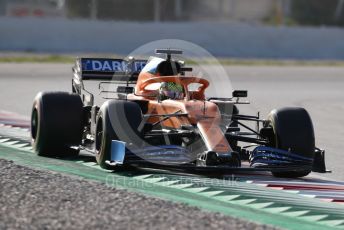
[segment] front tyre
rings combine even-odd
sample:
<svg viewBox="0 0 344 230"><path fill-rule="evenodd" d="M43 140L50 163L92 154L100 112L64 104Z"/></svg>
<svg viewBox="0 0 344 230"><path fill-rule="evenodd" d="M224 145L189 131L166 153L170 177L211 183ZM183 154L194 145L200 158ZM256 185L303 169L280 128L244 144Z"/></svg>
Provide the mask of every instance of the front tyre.
<svg viewBox="0 0 344 230"><path fill-rule="evenodd" d="M301 156L310 158L314 158L315 148L315 139L313 125L310 117L307 111L303 108L293 107L289 107L271 111L268 117L268 126L272 127L273 133L272 137L270 141L272 146L283 150L290 151ZM302 177L308 175L311 171L311 169L304 169L300 168L299 170L289 171L273 171L272 174L277 177L293 178Z"/></svg>
<svg viewBox="0 0 344 230"><path fill-rule="evenodd" d="M104 103L100 109L97 117L96 134L96 140L95 144L96 152L96 160L100 167L106 169L110 169L114 168L110 166L105 162L111 160L111 146L112 140L117 140L125 142L128 144L131 143L138 146L143 137L142 136L142 131L138 130L140 125L142 121L142 113L139 105L134 102L126 101L115 100L111 100Z"/></svg>

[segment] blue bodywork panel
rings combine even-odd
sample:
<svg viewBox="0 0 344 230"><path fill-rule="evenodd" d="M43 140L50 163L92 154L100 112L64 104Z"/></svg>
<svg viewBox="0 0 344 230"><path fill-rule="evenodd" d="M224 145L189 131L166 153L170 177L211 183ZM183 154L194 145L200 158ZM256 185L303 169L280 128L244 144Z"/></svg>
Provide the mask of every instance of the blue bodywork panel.
<svg viewBox="0 0 344 230"><path fill-rule="evenodd" d="M250 156L250 163L251 167L270 167L293 166L312 166L313 162L313 158L305 157L288 151L270 147L262 146L257 146L252 152Z"/></svg>
<svg viewBox="0 0 344 230"><path fill-rule="evenodd" d="M123 164L125 159L135 159L139 158L143 160L156 163L167 164L181 164L188 163L193 160L188 150L182 147L174 145L149 146L141 148L132 149L130 148L126 148L126 143L121 141L113 140L111 144L111 158L110 160L112 164Z"/></svg>
<svg viewBox="0 0 344 230"><path fill-rule="evenodd" d="M147 146L141 149L137 149L133 151L132 152L139 157L147 161L163 164L182 164L189 163L193 160L191 155L187 149L176 145L159 145L157 146Z"/></svg>
<svg viewBox="0 0 344 230"><path fill-rule="evenodd" d="M82 71L99 72L124 73L122 72L139 72L143 69L146 64L146 60L137 60L133 61L132 66L131 65L130 66L128 61L121 59L114 59L94 58L81 58L81 67Z"/></svg>
<svg viewBox="0 0 344 230"><path fill-rule="evenodd" d="M125 149L126 143L121 141L112 140L111 145L111 162L115 163L116 164L123 164L125 156Z"/></svg>

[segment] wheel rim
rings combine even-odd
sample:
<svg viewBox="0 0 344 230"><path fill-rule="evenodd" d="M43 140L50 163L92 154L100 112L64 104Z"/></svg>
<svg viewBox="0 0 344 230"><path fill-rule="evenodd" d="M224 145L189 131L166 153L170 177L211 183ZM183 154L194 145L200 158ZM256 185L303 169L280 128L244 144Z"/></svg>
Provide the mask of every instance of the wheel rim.
<svg viewBox="0 0 344 230"><path fill-rule="evenodd" d="M97 124L96 133L96 141L95 145L96 153L97 156L100 154L101 150L103 132L102 125L102 121L100 118Z"/></svg>
<svg viewBox="0 0 344 230"><path fill-rule="evenodd" d="M36 139L38 128L38 114L37 109L34 109L32 113L31 122L31 135L33 139Z"/></svg>

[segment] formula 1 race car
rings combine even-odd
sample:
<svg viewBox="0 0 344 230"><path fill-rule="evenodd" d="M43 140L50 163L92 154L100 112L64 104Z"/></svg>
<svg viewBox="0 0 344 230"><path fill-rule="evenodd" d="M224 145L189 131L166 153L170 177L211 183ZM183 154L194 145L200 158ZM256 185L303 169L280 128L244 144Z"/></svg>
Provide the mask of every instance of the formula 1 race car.
<svg viewBox="0 0 344 230"><path fill-rule="evenodd" d="M192 68L185 67L185 62L173 58L183 52L179 50L160 49L155 52L164 58L152 57L147 60L123 59L79 58L73 68L72 93L62 92L42 92L37 95L33 105L31 123L32 144L36 152L41 156L56 157L76 155L82 150L92 153L101 167L108 169L124 168L128 166L224 171L271 171L273 175L280 177L303 177L312 171L325 173L324 150L316 148L312 120L304 108L285 108L272 110L266 120L256 116L239 114L238 105L249 103L240 98L247 97L247 90L234 90L231 98L206 97L205 93L210 83L204 78L193 76L186 76L186 72L192 72ZM98 84L99 99L91 91L91 86L86 89L86 82ZM100 99L106 99L101 103L96 103ZM252 128L252 124L257 128Z"/></svg>

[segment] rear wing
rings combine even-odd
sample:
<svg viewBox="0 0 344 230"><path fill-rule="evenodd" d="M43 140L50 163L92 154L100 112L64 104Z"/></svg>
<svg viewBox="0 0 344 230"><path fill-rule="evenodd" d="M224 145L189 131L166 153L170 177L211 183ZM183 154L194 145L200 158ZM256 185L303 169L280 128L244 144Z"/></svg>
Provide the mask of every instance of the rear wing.
<svg viewBox="0 0 344 230"><path fill-rule="evenodd" d="M78 58L73 69L74 75L81 80L104 80L123 81L127 82L136 83L138 75L146 64L148 60L128 60L120 59L98 58Z"/></svg>

